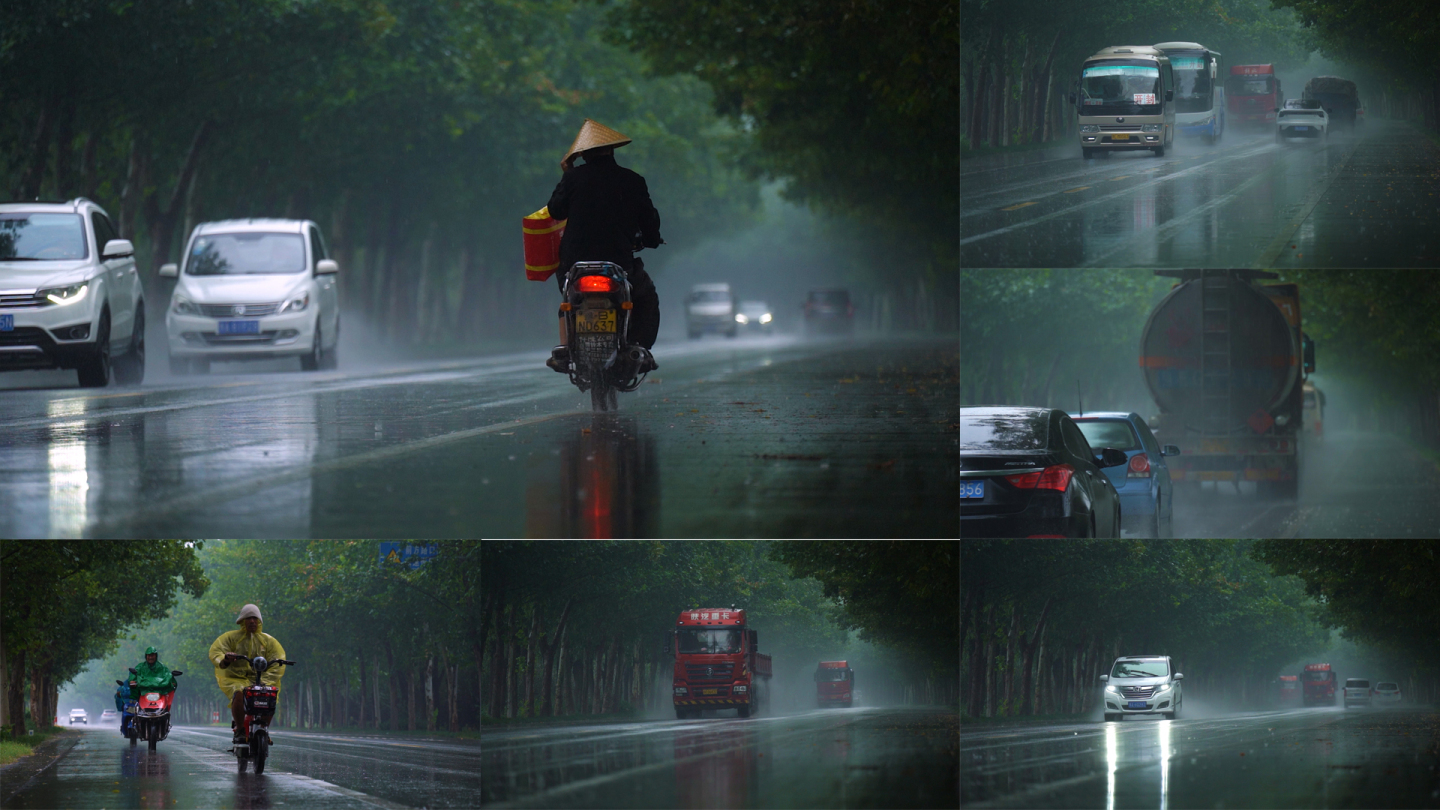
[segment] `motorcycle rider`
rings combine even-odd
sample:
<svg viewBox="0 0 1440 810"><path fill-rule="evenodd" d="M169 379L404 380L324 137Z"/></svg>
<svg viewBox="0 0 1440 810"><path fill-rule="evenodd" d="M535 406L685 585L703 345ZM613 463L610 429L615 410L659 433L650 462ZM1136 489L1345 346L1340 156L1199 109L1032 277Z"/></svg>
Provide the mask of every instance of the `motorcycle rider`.
<svg viewBox="0 0 1440 810"><path fill-rule="evenodd" d="M138 700L142 692L170 693L176 690L177 685L170 667L159 662L157 649L153 646L147 646L143 661L135 666L135 675L128 683L130 700ZM122 726L124 722L124 710L121 704ZM117 693L117 705L121 701Z"/></svg>
<svg viewBox="0 0 1440 810"><path fill-rule="evenodd" d="M252 671L247 661L261 655L269 661L285 658L285 651L278 640L262 631L263 624L259 608L254 604L245 604L235 621L242 628L221 634L211 645L208 656L214 665L218 686L228 697L232 711L232 743L243 743L243 690L253 682ZM261 684L276 688L278 697L281 679L285 670L285 665L276 665L266 670L261 677ZM267 726L270 718L257 718L257 722Z"/></svg>
<svg viewBox="0 0 1440 810"><path fill-rule="evenodd" d="M553 220L567 220L559 248L560 263L555 276L563 294L567 273L577 261L609 261L623 268L631 285L633 306L629 343L652 349L658 332L660 318L658 293L640 258L633 255L637 247L657 248L663 241L660 234L660 217L650 198L644 177L615 163L614 150L633 140L588 118L561 163L563 175L549 199L548 210ZM554 349L547 365L559 373L568 371L566 320L560 318L561 344ZM651 371L658 367L651 357L639 371ZM584 165L574 166L576 156L584 158Z"/></svg>

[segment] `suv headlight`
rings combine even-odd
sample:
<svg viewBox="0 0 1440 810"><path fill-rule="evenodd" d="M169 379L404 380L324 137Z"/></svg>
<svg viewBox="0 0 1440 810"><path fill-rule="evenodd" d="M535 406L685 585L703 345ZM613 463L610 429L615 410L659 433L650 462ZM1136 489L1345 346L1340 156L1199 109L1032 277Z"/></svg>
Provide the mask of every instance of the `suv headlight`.
<svg viewBox="0 0 1440 810"><path fill-rule="evenodd" d="M1099 125L1081 125L1079 129L1080 133L1098 133L1100 130Z"/></svg>
<svg viewBox="0 0 1440 810"><path fill-rule="evenodd" d="M1141 131L1149 133L1152 132L1159 132L1163 129L1161 124L1146 124L1141 126Z"/></svg>
<svg viewBox="0 0 1440 810"><path fill-rule="evenodd" d="M181 295L177 294L172 298L172 311L177 314L186 315L201 315L200 307L188 299Z"/></svg>
<svg viewBox="0 0 1440 810"><path fill-rule="evenodd" d="M738 313L734 316L737 323L744 324L748 323L748 318L744 313Z"/></svg>
<svg viewBox="0 0 1440 810"><path fill-rule="evenodd" d="M66 305L76 303L84 298L88 291L89 281L67 286L39 290L38 295L56 305Z"/></svg>
<svg viewBox="0 0 1440 810"><path fill-rule="evenodd" d="M310 299L309 293L308 292L284 302L277 311L277 314L288 312L299 312L305 310L309 303Z"/></svg>
<svg viewBox="0 0 1440 810"><path fill-rule="evenodd" d="M772 314L767 312L761 316L760 321L763 325L772 321Z"/></svg>
<svg viewBox="0 0 1440 810"><path fill-rule="evenodd" d="M1119 693L1118 688L1112 685L1107 685L1105 688L1105 692L1118 695Z"/></svg>

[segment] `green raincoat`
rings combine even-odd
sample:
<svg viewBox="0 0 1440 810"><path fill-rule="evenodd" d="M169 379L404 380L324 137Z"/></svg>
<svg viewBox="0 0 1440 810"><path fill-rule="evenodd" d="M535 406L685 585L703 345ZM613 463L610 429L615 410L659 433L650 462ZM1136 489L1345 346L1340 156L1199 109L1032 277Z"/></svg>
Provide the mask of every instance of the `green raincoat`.
<svg viewBox="0 0 1440 810"><path fill-rule="evenodd" d="M263 621L256 633L250 636L243 627L220 635L210 647L208 656L214 665L218 685L228 698L233 699L234 694L253 683L253 671L247 662L236 660L228 666L224 665L224 653L229 652L239 653L249 659L258 655L270 660L286 658L285 652L279 641L263 632ZM262 676L261 683L279 690L281 678L286 668L283 664L268 669Z"/></svg>
<svg viewBox="0 0 1440 810"><path fill-rule="evenodd" d="M166 693L175 691L177 685L169 667L159 660L157 655L157 662L152 665L143 661L135 666L136 674L132 679L137 684L131 688L131 699L138 699L141 692L155 692ZM156 650L153 646L147 648L145 655L156 654Z"/></svg>

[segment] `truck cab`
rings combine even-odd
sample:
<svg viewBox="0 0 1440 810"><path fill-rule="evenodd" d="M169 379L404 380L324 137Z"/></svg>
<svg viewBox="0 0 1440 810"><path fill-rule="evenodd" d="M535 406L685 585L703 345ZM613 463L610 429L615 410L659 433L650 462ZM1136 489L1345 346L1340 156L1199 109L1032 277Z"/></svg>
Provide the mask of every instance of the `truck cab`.
<svg viewBox="0 0 1440 810"><path fill-rule="evenodd" d="M1303 691L1303 705L1308 706L1320 704L1337 705L1337 678L1329 663L1318 664L1307 664L1300 675Z"/></svg>
<svg viewBox="0 0 1440 810"><path fill-rule="evenodd" d="M665 647L667 653L674 651L673 698L677 719L697 718L706 709L736 709L739 717L746 718L759 711L768 701L768 684L771 673L771 657L758 652L758 632L746 625L746 610L733 608L689 610L681 613Z"/></svg>
<svg viewBox="0 0 1440 810"><path fill-rule="evenodd" d="M817 688L817 705L822 708L829 706L851 707L853 700L853 671L848 665L848 661L836 661L820 662L814 676Z"/></svg>

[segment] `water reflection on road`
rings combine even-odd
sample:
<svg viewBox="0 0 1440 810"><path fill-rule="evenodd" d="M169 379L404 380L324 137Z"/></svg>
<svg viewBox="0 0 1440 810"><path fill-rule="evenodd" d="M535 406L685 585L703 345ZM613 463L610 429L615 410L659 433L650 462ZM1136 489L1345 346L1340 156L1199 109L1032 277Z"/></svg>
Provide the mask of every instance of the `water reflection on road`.
<svg viewBox="0 0 1440 810"><path fill-rule="evenodd" d="M659 512L659 469L654 440L633 416L612 413L577 416L563 433L556 455L531 467L526 495L526 535L531 537L622 538L654 535L654 521Z"/></svg>

